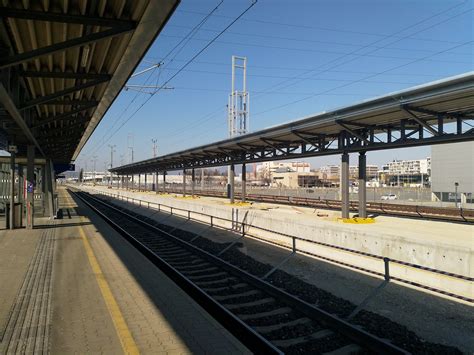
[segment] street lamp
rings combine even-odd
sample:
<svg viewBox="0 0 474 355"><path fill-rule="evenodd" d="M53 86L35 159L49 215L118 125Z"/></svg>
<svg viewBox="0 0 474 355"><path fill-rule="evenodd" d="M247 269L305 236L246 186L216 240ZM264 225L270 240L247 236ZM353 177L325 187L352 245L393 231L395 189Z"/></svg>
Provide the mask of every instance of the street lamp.
<svg viewBox="0 0 474 355"><path fill-rule="evenodd" d="M458 189L459 183L457 182L454 183L455 187L455 207L458 207Z"/></svg>

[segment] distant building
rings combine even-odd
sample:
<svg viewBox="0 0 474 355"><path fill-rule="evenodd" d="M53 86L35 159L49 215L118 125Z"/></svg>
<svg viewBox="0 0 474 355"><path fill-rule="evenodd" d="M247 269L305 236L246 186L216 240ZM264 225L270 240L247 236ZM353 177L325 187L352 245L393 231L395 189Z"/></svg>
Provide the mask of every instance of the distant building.
<svg viewBox="0 0 474 355"><path fill-rule="evenodd" d="M474 203L473 194L474 196L474 142L464 142L460 143L437 145L431 147L431 176L432 196L433 200L446 201L459 201L463 203ZM457 188L458 196L455 195L456 187L456 183L458 184Z"/></svg>
<svg viewBox="0 0 474 355"><path fill-rule="evenodd" d="M286 168L290 169L290 171L299 172L310 172L311 167L309 163L305 162L286 162L273 161L269 162L265 162L257 166L257 174L267 171L271 174L279 169Z"/></svg>
<svg viewBox="0 0 474 355"><path fill-rule="evenodd" d="M276 171L272 174L272 186L277 187L297 188L300 187L313 187L321 185L320 181L316 172L301 172L289 171L284 168Z"/></svg>
<svg viewBox="0 0 474 355"><path fill-rule="evenodd" d="M375 179L377 179L378 175L379 169L377 165L367 165L366 168L366 176L368 180ZM357 180L358 178L359 170L358 166L350 166L349 169L349 173L350 179Z"/></svg>
<svg viewBox="0 0 474 355"><path fill-rule="evenodd" d="M399 186L404 185L425 185L429 183L429 179L431 172L431 158L425 158L427 159L409 160L395 160L382 166L382 168L379 172L382 180L384 180L386 184Z"/></svg>
<svg viewBox="0 0 474 355"><path fill-rule="evenodd" d="M320 179L327 184L330 184L339 185L340 175L340 166L338 165L327 165L319 168L318 171Z"/></svg>

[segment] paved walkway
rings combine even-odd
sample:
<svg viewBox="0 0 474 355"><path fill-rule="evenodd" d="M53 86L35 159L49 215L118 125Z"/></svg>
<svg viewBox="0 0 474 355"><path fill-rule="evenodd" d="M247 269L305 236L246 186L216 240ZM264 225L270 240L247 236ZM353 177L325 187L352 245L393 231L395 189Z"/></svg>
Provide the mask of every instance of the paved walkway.
<svg viewBox="0 0 474 355"><path fill-rule="evenodd" d="M0 354L21 352L28 353L146 353L160 354L171 353L204 353L215 354L248 352L240 343L153 265L82 204L74 200L65 190L60 189L60 205L64 213L64 219L52 221L37 218L38 227L34 230L0 231L0 317Z"/></svg>

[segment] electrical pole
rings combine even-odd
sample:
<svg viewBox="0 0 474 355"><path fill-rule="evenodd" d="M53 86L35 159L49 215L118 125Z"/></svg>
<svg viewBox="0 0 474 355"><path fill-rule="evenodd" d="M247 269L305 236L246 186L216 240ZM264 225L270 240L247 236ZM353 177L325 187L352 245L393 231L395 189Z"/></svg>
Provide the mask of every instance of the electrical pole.
<svg viewBox="0 0 474 355"><path fill-rule="evenodd" d="M96 177L96 168L97 156L95 156L97 155L93 156L93 166L94 170L93 177L93 185L95 185Z"/></svg>
<svg viewBox="0 0 474 355"><path fill-rule="evenodd" d="M152 190L156 190L157 188L158 180L158 176L156 172L153 172L153 186ZM157 139L151 139L153 146L152 150L153 152L153 158L156 158L157 149L156 142L157 144Z"/></svg>
<svg viewBox="0 0 474 355"><path fill-rule="evenodd" d="M157 144L157 139L151 139L153 146L152 150L153 152L153 156L155 159L157 150L156 142Z"/></svg>
<svg viewBox="0 0 474 355"><path fill-rule="evenodd" d="M110 169L114 168L113 167L113 154L115 150L113 149L117 146L115 145L110 145L109 143L110 153ZM112 173L110 170L110 184L108 185L112 186Z"/></svg>
<svg viewBox="0 0 474 355"><path fill-rule="evenodd" d="M127 139L128 150L129 148L131 151L131 163L135 162L134 161L134 156L133 139L133 134L129 133Z"/></svg>
<svg viewBox="0 0 474 355"><path fill-rule="evenodd" d="M247 58L232 55L232 83L231 94L229 95L228 106L228 120L229 138L245 134L249 132L249 94L246 89ZM242 79L241 90L236 89L236 70L241 69L242 73ZM229 165L228 170L228 177L227 192L229 195L231 180L231 168Z"/></svg>

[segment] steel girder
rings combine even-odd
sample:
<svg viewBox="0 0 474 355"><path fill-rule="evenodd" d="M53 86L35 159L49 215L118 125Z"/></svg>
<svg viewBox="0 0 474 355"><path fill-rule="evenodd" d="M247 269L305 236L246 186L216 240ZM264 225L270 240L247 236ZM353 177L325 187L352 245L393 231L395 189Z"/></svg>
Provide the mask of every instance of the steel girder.
<svg viewBox="0 0 474 355"><path fill-rule="evenodd" d="M294 138L290 140L272 139L263 137L259 140L264 143L263 147L239 143L235 149L223 148L216 150L206 150L194 153L189 153L181 158L167 159L156 158L156 162L151 160L136 164L132 167L119 167L111 170L119 174L142 173L178 170L194 168L223 166L233 164L260 162L276 160L297 159L327 155L399 148L474 140L474 126L462 123L467 120L474 120L472 113L447 113L430 111L412 106L402 106L402 110L407 112L407 118L401 119L397 124L378 124L370 125L341 121L336 122L343 128L338 134L327 135L319 134L312 134L295 130L291 132ZM446 124L456 122L455 128L448 131L445 129ZM413 112L423 113L424 117L414 116ZM437 117L434 123L428 123L433 121L433 117Z"/></svg>

